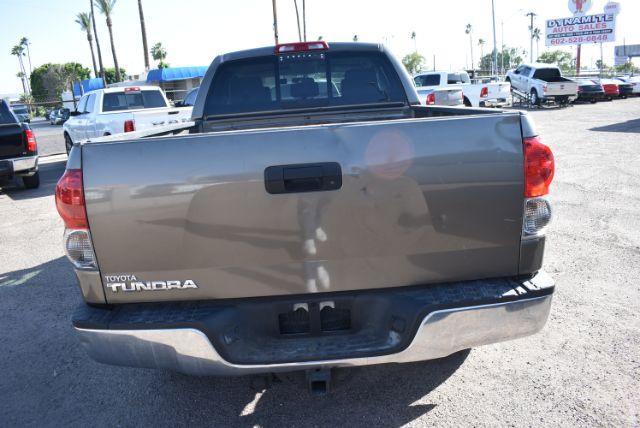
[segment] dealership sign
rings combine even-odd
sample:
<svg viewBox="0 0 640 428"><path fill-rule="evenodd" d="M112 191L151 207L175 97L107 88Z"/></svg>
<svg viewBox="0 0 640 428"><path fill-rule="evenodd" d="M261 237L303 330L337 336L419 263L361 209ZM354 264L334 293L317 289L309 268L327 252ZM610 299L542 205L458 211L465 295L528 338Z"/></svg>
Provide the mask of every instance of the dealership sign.
<svg viewBox="0 0 640 428"><path fill-rule="evenodd" d="M557 46L574 45L590 43L602 43L615 41L615 15L610 13L605 13L601 14L589 15L547 20L546 22L545 41L545 45L554 47Z"/></svg>

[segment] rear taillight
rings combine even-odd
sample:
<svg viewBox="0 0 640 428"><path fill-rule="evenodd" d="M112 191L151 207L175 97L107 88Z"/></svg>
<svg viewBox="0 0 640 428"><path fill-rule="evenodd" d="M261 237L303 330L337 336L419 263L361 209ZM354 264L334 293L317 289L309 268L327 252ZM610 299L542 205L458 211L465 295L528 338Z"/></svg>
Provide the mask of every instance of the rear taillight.
<svg viewBox="0 0 640 428"><path fill-rule="evenodd" d="M55 190L56 207L66 226L64 236L64 247L66 255L75 267L82 269L93 269L97 268L87 219L85 201L83 191L82 170L78 169L68 169L59 180Z"/></svg>
<svg viewBox="0 0 640 428"><path fill-rule="evenodd" d="M88 225L85 207L85 201L83 191L82 170L78 169L68 169L63 175L57 183L55 194L56 205L57 209L67 228L78 229L87 229Z"/></svg>
<svg viewBox="0 0 640 428"><path fill-rule="evenodd" d="M37 150L37 144L36 140L35 135L31 129L27 129L23 131L23 137L26 144L27 151L32 152L36 152Z"/></svg>
<svg viewBox="0 0 640 428"><path fill-rule="evenodd" d="M524 165L525 197L522 233L525 238L539 236L543 234L545 228L550 222L552 215L551 206L548 200L544 196L549 193L549 187L552 181L555 170L555 166L553 154L549 147L541 143L540 137L529 137L524 139Z"/></svg>
<svg viewBox="0 0 640 428"><path fill-rule="evenodd" d="M548 146L542 144L539 137L530 137L524 139L525 195L526 198L541 196L548 194L550 185L554 175L555 167L553 154Z"/></svg>
<svg viewBox="0 0 640 428"><path fill-rule="evenodd" d="M488 96L488 87L483 87L480 92L480 97L483 98L489 97Z"/></svg>
<svg viewBox="0 0 640 428"><path fill-rule="evenodd" d="M427 95L426 100L426 104L429 105L434 105L435 103L435 93L431 93Z"/></svg>
<svg viewBox="0 0 640 428"><path fill-rule="evenodd" d="M298 52L309 51L327 50L329 46L325 41L315 41L311 42L302 42L282 44L276 45L275 49L275 53L278 54Z"/></svg>
<svg viewBox="0 0 640 428"><path fill-rule="evenodd" d="M124 133L136 131L135 130L135 124L134 120L126 120L124 123Z"/></svg>

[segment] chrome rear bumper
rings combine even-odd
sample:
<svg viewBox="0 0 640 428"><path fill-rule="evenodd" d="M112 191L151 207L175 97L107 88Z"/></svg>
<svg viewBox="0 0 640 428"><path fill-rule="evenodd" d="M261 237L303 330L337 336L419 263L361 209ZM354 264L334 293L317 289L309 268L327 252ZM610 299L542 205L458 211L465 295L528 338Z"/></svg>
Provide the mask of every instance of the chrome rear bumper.
<svg viewBox="0 0 640 428"><path fill-rule="evenodd" d="M194 375L237 375L319 368L324 368L410 362L441 358L464 349L523 337L539 332L547 321L553 294L545 296L495 304L457 308L432 312L423 319L412 341L404 350L389 355L361 358L256 365L234 364L223 359L203 332L192 328L117 330L106 330L75 328L86 351L95 361L116 365L167 369Z"/></svg>

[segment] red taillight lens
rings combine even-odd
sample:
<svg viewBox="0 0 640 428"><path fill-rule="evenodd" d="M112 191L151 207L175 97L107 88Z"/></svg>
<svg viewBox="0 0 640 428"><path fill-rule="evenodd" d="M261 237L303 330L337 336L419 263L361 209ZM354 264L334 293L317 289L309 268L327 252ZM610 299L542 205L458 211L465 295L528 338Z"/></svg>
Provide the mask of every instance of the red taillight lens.
<svg viewBox="0 0 640 428"><path fill-rule="evenodd" d="M124 132L131 132L135 131L135 124L134 120L126 120L124 123Z"/></svg>
<svg viewBox="0 0 640 428"><path fill-rule="evenodd" d="M32 152L36 152L37 150L37 144L35 136L32 130L28 129L26 129L23 133L24 141L25 139L27 151Z"/></svg>
<svg viewBox="0 0 640 428"><path fill-rule="evenodd" d="M324 41L315 41L313 42L303 42L282 44L276 45L275 50L276 55L277 54L319 50L328 50L328 44Z"/></svg>
<svg viewBox="0 0 640 428"><path fill-rule="evenodd" d="M78 229L88 229L88 225L85 206L85 201L83 191L82 170L78 169L68 169L63 175L57 183L55 194L56 204L57 209L67 228Z"/></svg>
<svg viewBox="0 0 640 428"><path fill-rule="evenodd" d="M426 100L426 104L429 105L434 105L435 103L435 94L433 93L431 93L427 95Z"/></svg>
<svg viewBox="0 0 640 428"><path fill-rule="evenodd" d="M549 187L552 181L555 170L555 166L553 154L549 147L541 143L540 138L536 137L524 138L524 155L525 189L525 197L530 198L545 195L549 193Z"/></svg>
<svg viewBox="0 0 640 428"><path fill-rule="evenodd" d="M488 97L488 87L484 87L481 89L480 96L482 98Z"/></svg>

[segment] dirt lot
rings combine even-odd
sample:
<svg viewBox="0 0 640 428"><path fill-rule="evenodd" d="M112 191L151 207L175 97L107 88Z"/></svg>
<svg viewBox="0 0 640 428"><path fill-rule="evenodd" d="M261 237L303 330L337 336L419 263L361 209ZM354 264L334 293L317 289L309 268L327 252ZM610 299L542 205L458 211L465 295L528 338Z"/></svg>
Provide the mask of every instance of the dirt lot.
<svg viewBox="0 0 640 428"><path fill-rule="evenodd" d="M69 325L70 312L80 299L71 267L61 249L62 224L55 211L52 192L65 164L62 159L42 165L43 185L38 191L7 187L0 192L0 425L4 426L227 425L323 425L369 426L373 425L588 426L638 426L640 419L640 184L640 98L611 102L531 112L545 141L554 149L558 170L552 190L556 217L549 232L545 268L558 282L550 320L542 332L526 339L479 348L437 361L339 370L332 395L318 398L307 394L301 374L287 374L272 380L257 376L238 378L196 378L165 372L104 366L90 360L81 349Z"/></svg>

